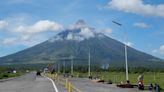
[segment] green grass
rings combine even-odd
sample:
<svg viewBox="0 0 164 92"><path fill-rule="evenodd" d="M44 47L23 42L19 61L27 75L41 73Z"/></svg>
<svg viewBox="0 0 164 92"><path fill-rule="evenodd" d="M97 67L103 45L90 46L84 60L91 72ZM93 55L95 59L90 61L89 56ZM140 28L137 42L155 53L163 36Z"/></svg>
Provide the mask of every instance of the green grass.
<svg viewBox="0 0 164 92"><path fill-rule="evenodd" d="M20 76L24 73L21 72L16 73L15 74L13 73L0 73L0 79L4 79L14 77Z"/></svg>
<svg viewBox="0 0 164 92"><path fill-rule="evenodd" d="M126 82L125 73L121 72L92 72L92 76L99 76L99 78L106 80L104 81L108 81L110 80L114 83L119 84L121 81L125 83ZM164 73L157 73L151 72L147 72L145 73L144 74L144 85L149 85L151 83L155 84L155 83L159 84L162 89L164 89ZM137 73L129 73L129 79L132 84L137 84L137 77L141 74ZM78 74L79 77L87 77L87 73L75 73L76 76Z"/></svg>

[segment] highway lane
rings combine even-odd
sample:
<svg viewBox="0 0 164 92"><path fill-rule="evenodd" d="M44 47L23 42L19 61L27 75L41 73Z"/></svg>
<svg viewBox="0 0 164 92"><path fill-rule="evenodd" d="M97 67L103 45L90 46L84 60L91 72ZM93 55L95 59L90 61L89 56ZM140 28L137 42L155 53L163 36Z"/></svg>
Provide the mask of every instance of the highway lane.
<svg viewBox="0 0 164 92"><path fill-rule="evenodd" d="M23 76L13 79L8 81L0 82L0 92L55 92L54 87L52 84L52 82L46 78L41 76L35 76L37 75L33 72L34 73L29 73Z"/></svg>
<svg viewBox="0 0 164 92"><path fill-rule="evenodd" d="M0 82L0 92L56 92L53 85L51 81L45 77L39 76L35 76L37 75L33 72L34 73L29 73L23 76L10 80L2 82ZM138 89L125 89L117 88L117 87L113 85L109 85L105 84L95 83L90 80L86 78L69 78L70 82L71 80L75 86L83 92L139 92ZM56 81L55 82L55 86L57 87L58 91L59 92L67 92L64 85L62 85ZM141 92L145 92L147 91L143 91Z"/></svg>

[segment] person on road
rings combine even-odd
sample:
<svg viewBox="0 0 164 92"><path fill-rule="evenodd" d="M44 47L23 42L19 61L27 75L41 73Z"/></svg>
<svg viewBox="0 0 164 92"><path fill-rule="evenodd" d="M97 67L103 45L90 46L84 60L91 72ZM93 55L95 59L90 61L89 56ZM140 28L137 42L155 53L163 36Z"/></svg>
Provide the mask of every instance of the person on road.
<svg viewBox="0 0 164 92"><path fill-rule="evenodd" d="M153 89L154 88L152 82L149 86L149 90L152 91Z"/></svg>
<svg viewBox="0 0 164 92"><path fill-rule="evenodd" d="M139 75L138 78L138 89L140 90L144 90L144 82L143 84L144 79L144 75L142 74L143 75Z"/></svg>
<svg viewBox="0 0 164 92"><path fill-rule="evenodd" d="M154 88L155 92L160 92L160 86L157 84L156 83Z"/></svg>

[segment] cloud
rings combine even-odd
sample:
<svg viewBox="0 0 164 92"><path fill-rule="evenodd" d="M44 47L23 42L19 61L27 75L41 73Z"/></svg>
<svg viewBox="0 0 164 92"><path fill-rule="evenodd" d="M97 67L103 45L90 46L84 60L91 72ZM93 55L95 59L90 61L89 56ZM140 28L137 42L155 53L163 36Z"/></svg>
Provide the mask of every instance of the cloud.
<svg viewBox="0 0 164 92"><path fill-rule="evenodd" d="M134 23L133 26L140 28L148 28L150 26L145 23L141 22L136 22L138 23Z"/></svg>
<svg viewBox="0 0 164 92"><path fill-rule="evenodd" d="M10 46L8 45L13 46L17 46L21 45L29 47L33 46L42 42L46 40L47 38L43 35L37 34L39 35L24 35L9 37L5 38L1 40L0 44L6 46Z"/></svg>
<svg viewBox="0 0 164 92"><path fill-rule="evenodd" d="M74 24L69 26L69 29L79 29L89 27L84 20L81 19L79 20Z"/></svg>
<svg viewBox="0 0 164 92"><path fill-rule="evenodd" d="M0 44L3 45L20 45L29 46L27 47L37 44L46 40L51 36L52 36L63 29L63 26L60 24L54 21L46 20L39 20L34 22L30 20L30 18L25 17L27 16L20 17L20 15L18 19L18 17L9 17L5 19L1 20L0 21L0 30L8 34L2 37L1 36L1 40Z"/></svg>
<svg viewBox="0 0 164 92"><path fill-rule="evenodd" d="M152 51L152 53L157 53L159 51L155 49L155 50Z"/></svg>
<svg viewBox="0 0 164 92"><path fill-rule="evenodd" d="M161 54L164 54L164 45L160 46L159 50Z"/></svg>
<svg viewBox="0 0 164 92"><path fill-rule="evenodd" d="M17 41L17 38L13 38L15 37L11 38L7 38L2 40L1 43L2 44L8 45L13 44Z"/></svg>
<svg viewBox="0 0 164 92"><path fill-rule="evenodd" d="M158 53L162 55L164 55L164 45L161 45L159 48L152 51L154 53Z"/></svg>
<svg viewBox="0 0 164 92"><path fill-rule="evenodd" d="M108 29L104 29L100 31L97 32L102 33L109 36L110 35L112 34L113 30L110 28L106 28Z"/></svg>
<svg viewBox="0 0 164 92"><path fill-rule="evenodd" d="M76 32L72 34L73 33L68 34L67 38L70 40L70 39L81 40L79 41L86 39L88 39L95 36L95 34L94 30L95 32L94 28L93 28L86 24L87 23L83 20L82 19L78 20L75 24L71 25L68 29L74 30L79 29L81 30L79 31L81 32L77 33Z"/></svg>
<svg viewBox="0 0 164 92"><path fill-rule="evenodd" d="M64 31L67 31L67 34L63 36L63 34L57 35L49 40L51 42L63 40L70 40L83 41L83 40L95 37L97 32L96 31L95 29L86 24L84 20L78 20L75 24L71 25L66 29L69 29Z"/></svg>
<svg viewBox="0 0 164 92"><path fill-rule="evenodd" d="M0 29L3 29L7 27L8 26L8 22L3 20L0 20Z"/></svg>
<svg viewBox="0 0 164 92"><path fill-rule="evenodd" d="M38 21L32 25L28 26L24 26L20 25L13 30L13 31L23 33L37 33L49 31L57 31L55 32L62 30L63 28L63 26L55 22L47 20L42 20Z"/></svg>
<svg viewBox="0 0 164 92"><path fill-rule="evenodd" d="M75 24L70 26L69 29L81 29L81 33L80 31L79 35L85 38L82 39L87 39L95 36L95 33L102 33L109 36L110 34L111 36L112 30L111 28L102 29L98 30L94 30L96 29L88 25L85 21L81 19L82 20L78 20ZM80 40L80 37L79 38Z"/></svg>
<svg viewBox="0 0 164 92"><path fill-rule="evenodd" d="M85 38L88 39L95 36L93 30L90 28L82 28L80 33L79 34Z"/></svg>
<svg viewBox="0 0 164 92"><path fill-rule="evenodd" d="M70 34L68 34L66 39L68 40L72 40L81 41L85 39L85 38L78 34L68 33ZM59 39L55 39L57 40L61 40L61 38ZM62 40L63 40L63 39L62 38Z"/></svg>
<svg viewBox="0 0 164 92"><path fill-rule="evenodd" d="M108 3L108 7L111 8L122 11L136 14L146 15L153 16L157 16L164 17L164 4L153 5L151 4L145 4L143 0L112 0Z"/></svg>
<svg viewBox="0 0 164 92"><path fill-rule="evenodd" d="M57 33L64 29L64 27L60 24L54 21L46 20L42 20L36 21L31 24L29 21L27 24L26 18L22 17L24 18L18 18L11 19L13 18L8 18L5 22L5 23L3 21L3 24L7 24L7 25L2 27L6 29L7 30L3 30L7 32L8 32L9 36L3 37L0 43L0 44L7 45L24 45L29 47L44 41L48 39L49 39L50 36L54 36ZM81 41L85 39L88 39L96 36L97 30L96 30L88 25L86 24L84 20L79 20L79 21L75 23L75 24L68 28L68 29L75 30L80 29L80 31L78 32L71 32L67 35L66 39L69 40L77 40ZM112 29L108 28L107 29L101 30L101 33L108 35L109 35L112 33ZM52 39L50 40L52 41L59 40L63 39L58 36L56 38ZM51 35L47 34L50 33ZM52 34L53 33L55 34Z"/></svg>
<svg viewBox="0 0 164 92"><path fill-rule="evenodd" d="M77 32L73 33L75 32L71 32L68 34L66 39L69 40L74 40L81 41L85 39L89 39L90 38L95 37L95 31L94 33L92 28L84 27L86 28L80 28L80 32L75 33Z"/></svg>
<svg viewBox="0 0 164 92"><path fill-rule="evenodd" d="M134 45L134 43L130 42L125 42L123 43L130 47L133 47Z"/></svg>

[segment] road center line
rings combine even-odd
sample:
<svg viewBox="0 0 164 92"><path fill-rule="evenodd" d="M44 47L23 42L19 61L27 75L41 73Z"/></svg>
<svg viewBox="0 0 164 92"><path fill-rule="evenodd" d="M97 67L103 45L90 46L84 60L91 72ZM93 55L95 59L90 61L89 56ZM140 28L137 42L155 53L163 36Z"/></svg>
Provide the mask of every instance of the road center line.
<svg viewBox="0 0 164 92"><path fill-rule="evenodd" d="M48 77L43 75L43 76L52 82L55 92L59 92L54 82L51 78Z"/></svg>

